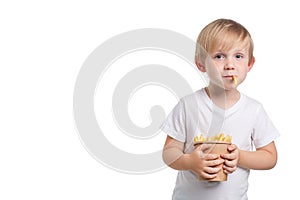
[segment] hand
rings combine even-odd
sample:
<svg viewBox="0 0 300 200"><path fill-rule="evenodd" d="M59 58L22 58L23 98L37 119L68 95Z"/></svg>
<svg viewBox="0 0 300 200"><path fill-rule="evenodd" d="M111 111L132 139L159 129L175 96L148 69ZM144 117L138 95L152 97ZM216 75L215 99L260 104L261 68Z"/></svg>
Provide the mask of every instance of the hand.
<svg viewBox="0 0 300 200"><path fill-rule="evenodd" d="M201 144L200 146L195 149L190 155L191 164L190 166L191 170L195 172L200 177L206 179L212 179L216 177L218 172L222 170L221 165L224 161L218 154L209 154L205 153L204 154L205 150Z"/></svg>
<svg viewBox="0 0 300 200"><path fill-rule="evenodd" d="M222 154L221 157L222 158L225 160L224 163L223 167L224 173L229 174L233 173L237 168L237 166L239 158L239 150L236 145L232 144L228 147L229 154Z"/></svg>

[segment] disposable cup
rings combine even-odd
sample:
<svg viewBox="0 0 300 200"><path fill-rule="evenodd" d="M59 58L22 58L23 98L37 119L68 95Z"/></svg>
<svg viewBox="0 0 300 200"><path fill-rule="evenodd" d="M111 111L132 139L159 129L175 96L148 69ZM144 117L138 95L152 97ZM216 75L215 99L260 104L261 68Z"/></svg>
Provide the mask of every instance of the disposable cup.
<svg viewBox="0 0 300 200"><path fill-rule="evenodd" d="M221 153L222 154L226 154L229 153L228 150L228 146L232 143L224 142L216 142L211 141L207 142L198 142L194 144L195 148L197 148L199 147L204 154L218 154L220 158ZM218 172L216 177L212 179L205 179L201 177L199 177L199 180L204 181L227 181L227 174L225 174L223 168L223 164L221 164L221 170ZM200 147L198 146L201 145Z"/></svg>

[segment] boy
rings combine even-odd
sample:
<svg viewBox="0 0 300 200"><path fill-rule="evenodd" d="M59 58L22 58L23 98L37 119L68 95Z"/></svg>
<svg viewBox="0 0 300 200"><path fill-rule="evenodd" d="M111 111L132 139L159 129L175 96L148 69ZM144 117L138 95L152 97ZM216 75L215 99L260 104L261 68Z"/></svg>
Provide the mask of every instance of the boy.
<svg viewBox="0 0 300 200"><path fill-rule="evenodd" d="M241 200L247 199L248 179L250 169L263 170L274 168L277 161L277 153L274 140L280 135L268 117L261 104L255 100L248 97L237 90L237 86L245 80L247 74L251 69L255 61L253 54L253 41L248 31L240 24L230 19L219 19L210 23L200 32L197 42L195 61L196 65L201 72L206 72L210 80L208 86L196 92L181 99L160 128L168 134L164 145L163 156L164 162L173 169L179 170L173 196L173 200L216 200L220 199ZM232 136L232 143L228 148L228 154L219 155L202 152L201 147L194 149L193 144L194 137L202 134L211 135L224 133ZM221 182L210 182L209 179L214 179L220 170L229 175L227 181ZM199 177L206 180L200 182ZM251 149L254 145L255 150Z"/></svg>

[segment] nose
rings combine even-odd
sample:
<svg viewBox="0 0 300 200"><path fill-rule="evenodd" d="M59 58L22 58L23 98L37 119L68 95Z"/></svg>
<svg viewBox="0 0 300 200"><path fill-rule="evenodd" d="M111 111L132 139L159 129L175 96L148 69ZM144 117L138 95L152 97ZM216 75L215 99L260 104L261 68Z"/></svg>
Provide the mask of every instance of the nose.
<svg viewBox="0 0 300 200"><path fill-rule="evenodd" d="M232 63L234 62L229 61L225 63L224 69L227 70L234 70L235 68L234 64Z"/></svg>

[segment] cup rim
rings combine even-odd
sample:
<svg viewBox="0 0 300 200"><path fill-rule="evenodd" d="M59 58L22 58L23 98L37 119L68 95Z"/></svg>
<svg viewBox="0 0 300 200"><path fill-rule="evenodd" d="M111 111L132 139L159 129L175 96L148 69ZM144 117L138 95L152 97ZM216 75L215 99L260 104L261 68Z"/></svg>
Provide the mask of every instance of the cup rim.
<svg viewBox="0 0 300 200"><path fill-rule="evenodd" d="M199 141L201 142L196 142L195 141L194 146L202 144L229 144L230 146L231 142L219 141Z"/></svg>

